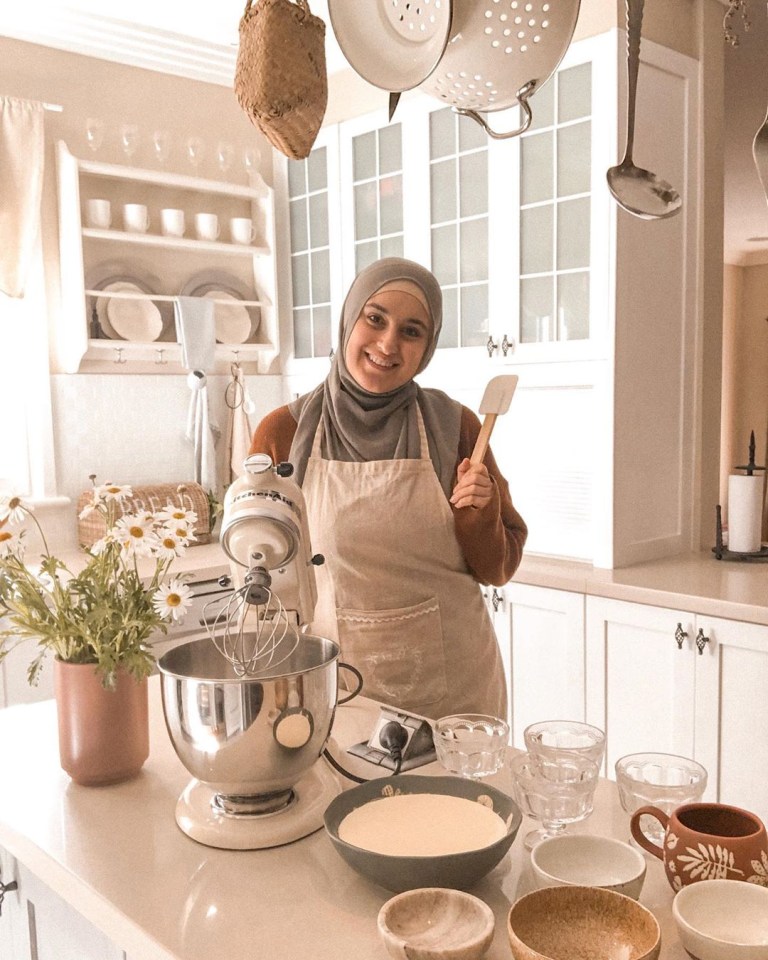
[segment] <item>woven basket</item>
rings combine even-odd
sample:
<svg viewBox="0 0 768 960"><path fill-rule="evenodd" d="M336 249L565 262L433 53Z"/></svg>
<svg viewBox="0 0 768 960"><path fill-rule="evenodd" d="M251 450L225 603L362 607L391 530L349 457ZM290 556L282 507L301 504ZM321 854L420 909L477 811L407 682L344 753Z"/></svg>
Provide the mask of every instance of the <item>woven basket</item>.
<svg viewBox="0 0 768 960"><path fill-rule="evenodd" d="M247 0L245 11L239 25L240 40L235 75L235 91L238 102L249 118L272 144L289 158L304 159L309 155L324 117L327 103L327 80L325 58L325 23L310 12L307 0Z"/></svg>
<svg viewBox="0 0 768 960"><path fill-rule="evenodd" d="M144 510L155 511L163 509L167 503L180 504L196 513L197 519L194 529L196 540L191 542L191 546L211 542L208 499L203 487L194 482L168 483L132 487L132 496L118 503L119 516ZM78 518L78 537L80 544L87 548L105 535L106 531L105 518L97 511L92 511L80 519L81 512L92 499L92 491L86 491L79 496L77 506Z"/></svg>

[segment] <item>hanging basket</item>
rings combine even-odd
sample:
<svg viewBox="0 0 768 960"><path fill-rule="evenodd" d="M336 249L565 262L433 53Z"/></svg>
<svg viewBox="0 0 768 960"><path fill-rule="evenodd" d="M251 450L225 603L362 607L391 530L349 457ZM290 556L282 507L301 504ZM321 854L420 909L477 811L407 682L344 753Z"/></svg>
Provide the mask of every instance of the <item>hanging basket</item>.
<svg viewBox="0 0 768 960"><path fill-rule="evenodd" d="M235 73L235 91L238 103L271 144L291 159L304 159L309 155L323 120L327 104L327 81L325 55L325 25L321 18L312 15L307 0L248 0L239 27L240 40Z"/></svg>

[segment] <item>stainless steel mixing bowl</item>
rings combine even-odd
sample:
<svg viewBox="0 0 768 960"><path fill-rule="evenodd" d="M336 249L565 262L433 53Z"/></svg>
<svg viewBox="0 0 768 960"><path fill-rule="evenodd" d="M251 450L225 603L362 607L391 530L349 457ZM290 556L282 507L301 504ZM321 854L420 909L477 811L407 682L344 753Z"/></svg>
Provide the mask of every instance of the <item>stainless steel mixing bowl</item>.
<svg viewBox="0 0 768 960"><path fill-rule="evenodd" d="M339 646L331 640L304 634L290 656L257 679L237 676L231 664L220 654L209 639L194 640L170 650L160 658L162 699L166 724L175 751L190 774L214 789L223 812L240 813L270 812L290 803L292 788L319 758L331 731L337 700Z"/></svg>

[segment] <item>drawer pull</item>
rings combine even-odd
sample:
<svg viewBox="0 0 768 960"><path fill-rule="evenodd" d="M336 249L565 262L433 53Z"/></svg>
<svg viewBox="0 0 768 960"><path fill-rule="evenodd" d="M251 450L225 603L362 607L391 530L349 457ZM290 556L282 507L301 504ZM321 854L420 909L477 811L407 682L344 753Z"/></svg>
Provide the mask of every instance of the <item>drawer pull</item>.
<svg viewBox="0 0 768 960"><path fill-rule="evenodd" d="M498 612L498 610L502 602L502 596L495 587L492 592L491 599L491 603L493 607L494 612Z"/></svg>
<svg viewBox="0 0 768 960"><path fill-rule="evenodd" d="M10 892L18 889L18 884L16 880L6 883L0 882L0 916L1 914L3 901L7 892Z"/></svg>
<svg viewBox="0 0 768 960"><path fill-rule="evenodd" d="M494 351L498 349L498 343L494 342L493 337L489 336L486 346L489 358L492 358Z"/></svg>
<svg viewBox="0 0 768 960"><path fill-rule="evenodd" d="M696 637L695 641L698 651L699 655L703 655L704 647L710 642L710 638L704 635L703 628L700 628Z"/></svg>
<svg viewBox="0 0 768 960"><path fill-rule="evenodd" d="M674 637L678 647L678 649L682 649L683 643L688 638L688 633L682 629L682 624L678 622L675 632Z"/></svg>

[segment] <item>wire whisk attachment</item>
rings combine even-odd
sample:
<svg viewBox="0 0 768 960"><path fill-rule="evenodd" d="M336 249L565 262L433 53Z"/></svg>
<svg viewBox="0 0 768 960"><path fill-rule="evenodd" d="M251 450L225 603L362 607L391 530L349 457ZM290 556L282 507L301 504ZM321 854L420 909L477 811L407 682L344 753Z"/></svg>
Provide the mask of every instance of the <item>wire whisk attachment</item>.
<svg viewBox="0 0 768 960"><path fill-rule="evenodd" d="M225 605L221 606L213 620L209 620L206 610L219 601L212 601L203 609L209 635L220 654L232 665L238 677L257 678L286 661L296 649L299 642L299 633L279 597L271 589L271 576L262 568L252 568L246 576L244 586L235 591Z"/></svg>

